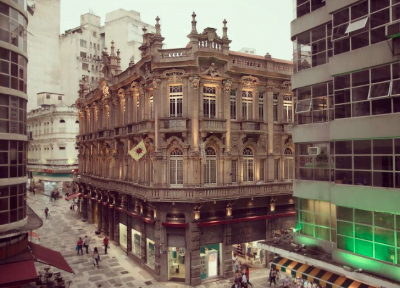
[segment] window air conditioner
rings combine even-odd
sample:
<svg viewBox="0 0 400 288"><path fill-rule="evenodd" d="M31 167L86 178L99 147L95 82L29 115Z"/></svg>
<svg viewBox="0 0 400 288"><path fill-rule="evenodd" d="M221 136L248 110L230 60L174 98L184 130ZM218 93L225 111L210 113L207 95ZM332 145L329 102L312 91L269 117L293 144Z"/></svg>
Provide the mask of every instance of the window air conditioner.
<svg viewBox="0 0 400 288"><path fill-rule="evenodd" d="M309 147L308 150L308 154L311 156L315 156L319 155L321 151L320 152L320 147Z"/></svg>

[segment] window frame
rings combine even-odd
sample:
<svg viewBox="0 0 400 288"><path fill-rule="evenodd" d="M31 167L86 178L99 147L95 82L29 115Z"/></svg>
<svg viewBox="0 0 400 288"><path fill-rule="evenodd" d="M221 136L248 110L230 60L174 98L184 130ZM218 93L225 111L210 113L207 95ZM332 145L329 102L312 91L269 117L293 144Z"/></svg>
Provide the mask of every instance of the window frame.
<svg viewBox="0 0 400 288"><path fill-rule="evenodd" d="M213 119L217 118L217 90L215 86L204 85L203 88L203 117L207 119ZM206 114L206 110L208 111Z"/></svg>

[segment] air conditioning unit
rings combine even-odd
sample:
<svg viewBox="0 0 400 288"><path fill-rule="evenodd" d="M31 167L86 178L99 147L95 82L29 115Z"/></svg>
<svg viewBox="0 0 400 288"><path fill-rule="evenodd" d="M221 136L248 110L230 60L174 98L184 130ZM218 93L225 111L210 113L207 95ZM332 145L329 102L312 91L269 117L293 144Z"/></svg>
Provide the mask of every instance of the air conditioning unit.
<svg viewBox="0 0 400 288"><path fill-rule="evenodd" d="M389 38L399 38L400 36L400 22L397 22L390 24L386 26L386 36Z"/></svg>
<svg viewBox="0 0 400 288"><path fill-rule="evenodd" d="M309 147L308 150L308 154L311 156L317 156L321 153L320 148L321 147Z"/></svg>

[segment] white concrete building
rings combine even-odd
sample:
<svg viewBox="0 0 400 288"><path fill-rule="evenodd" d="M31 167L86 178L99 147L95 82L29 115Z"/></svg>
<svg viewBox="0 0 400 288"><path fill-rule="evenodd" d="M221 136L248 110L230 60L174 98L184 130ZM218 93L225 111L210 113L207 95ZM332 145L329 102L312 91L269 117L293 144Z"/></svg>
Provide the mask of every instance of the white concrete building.
<svg viewBox="0 0 400 288"><path fill-rule="evenodd" d="M79 126L77 114L77 109L73 106L68 106L61 102L56 105L49 105L43 104L41 108L35 109L28 113L27 122L27 128L29 140L28 151L28 169L30 176L29 178L33 178L36 184L40 181L45 193L48 193L55 188L67 188L72 180L72 175L78 168L78 162L77 157L79 149L75 144ZM44 95L50 95L50 99L43 99L50 102L52 95L53 99L58 94L41 93L38 97L38 99Z"/></svg>
<svg viewBox="0 0 400 288"><path fill-rule="evenodd" d="M237 52L239 52L249 54L256 54L256 49L252 48L244 47Z"/></svg>
<svg viewBox="0 0 400 288"><path fill-rule="evenodd" d="M146 27L148 32L155 33L155 27L148 25L140 20L140 13L133 11L128 11L123 9L120 9L107 13L105 17L105 25L101 26L101 17L88 13L81 15L80 26L66 31L60 37L60 51L61 67L62 91L66 96L63 102L69 105L73 104L78 97L79 84L83 76L88 76L88 80L91 86L97 86L97 82L101 77L100 73L101 57L102 52L105 47L111 48L111 42L114 41L114 46L120 50L121 65L122 71L128 67L131 60L138 61L141 59L139 47L142 43L142 28Z"/></svg>
<svg viewBox="0 0 400 288"><path fill-rule="evenodd" d="M34 11L33 15L28 12L28 17L29 27L27 35L29 45L28 54L29 59L27 76L28 111L40 107L36 97L37 93L44 91L52 91L56 93L61 93L60 56L59 36L60 28L60 0L28 0L28 6Z"/></svg>

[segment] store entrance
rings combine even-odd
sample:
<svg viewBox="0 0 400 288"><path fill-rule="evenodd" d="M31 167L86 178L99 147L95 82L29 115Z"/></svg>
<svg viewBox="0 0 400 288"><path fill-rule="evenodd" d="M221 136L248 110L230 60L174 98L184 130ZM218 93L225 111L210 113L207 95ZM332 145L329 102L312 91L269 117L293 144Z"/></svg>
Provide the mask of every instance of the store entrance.
<svg viewBox="0 0 400 288"><path fill-rule="evenodd" d="M237 244L232 245L233 247L232 256L238 258L239 266L243 266L240 268L242 269L244 265L252 268L260 268L265 267L265 251L261 249L257 248L257 244L258 240L253 242Z"/></svg>
<svg viewBox="0 0 400 288"><path fill-rule="evenodd" d="M201 280L203 280L215 278L221 275L221 261L222 257L221 244L220 243L216 244L212 244L203 246L200 247L200 274Z"/></svg>
<svg viewBox="0 0 400 288"><path fill-rule="evenodd" d="M173 247L169 247L168 250L169 275L168 280L170 281L185 282L185 248Z"/></svg>

